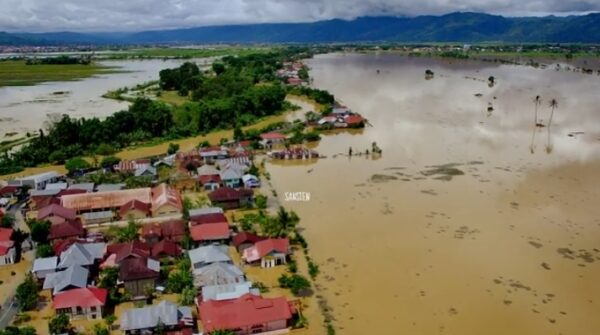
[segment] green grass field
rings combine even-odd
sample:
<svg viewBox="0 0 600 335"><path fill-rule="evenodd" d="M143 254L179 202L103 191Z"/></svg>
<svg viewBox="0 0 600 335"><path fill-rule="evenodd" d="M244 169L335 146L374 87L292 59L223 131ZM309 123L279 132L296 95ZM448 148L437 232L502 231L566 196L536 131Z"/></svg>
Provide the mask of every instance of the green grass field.
<svg viewBox="0 0 600 335"><path fill-rule="evenodd" d="M115 68L102 66L96 64L84 65L77 64L73 65L26 65L24 61L20 60L12 61L0 61L0 87L7 86L29 86L44 82L53 81L67 81L78 80L100 74L114 73L119 71Z"/></svg>

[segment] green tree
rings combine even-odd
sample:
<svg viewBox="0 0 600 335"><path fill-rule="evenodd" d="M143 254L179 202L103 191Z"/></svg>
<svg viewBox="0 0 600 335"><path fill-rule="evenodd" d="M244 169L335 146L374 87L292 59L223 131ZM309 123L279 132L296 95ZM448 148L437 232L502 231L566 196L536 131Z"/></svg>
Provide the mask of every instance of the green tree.
<svg viewBox="0 0 600 335"><path fill-rule="evenodd" d="M173 271L168 275L166 287L169 292L176 293L181 293L186 288L193 287L193 278L189 268L183 270L177 270Z"/></svg>
<svg viewBox="0 0 600 335"><path fill-rule="evenodd" d="M2 329L0 329L0 335L37 335L35 328L31 327L24 327L20 328L15 326L7 326L6 328Z"/></svg>
<svg viewBox="0 0 600 335"><path fill-rule="evenodd" d="M283 274L282 276L278 278L279 285L283 288L289 288L294 295L298 296L303 294L307 290L311 288L310 282L308 279L298 274L294 274L290 275Z"/></svg>
<svg viewBox="0 0 600 335"><path fill-rule="evenodd" d="M135 221L133 220L129 220L126 227L120 227L117 232L116 236L117 242L128 242L137 240L139 236L139 228Z"/></svg>
<svg viewBox="0 0 600 335"><path fill-rule="evenodd" d="M27 222L30 229L31 239L35 242L39 244L43 244L47 242L50 230L50 226L51 226L50 222L46 221L40 221L35 219Z"/></svg>
<svg viewBox="0 0 600 335"><path fill-rule="evenodd" d="M28 311L36 309L38 301L38 288L36 279L30 274L28 274L23 283L18 286L16 290L16 297L19 307L21 311Z"/></svg>
<svg viewBox="0 0 600 335"><path fill-rule="evenodd" d="M108 327L110 331L111 329L112 331L113 325L116 321L117 318L116 317L114 314L110 314L105 316L104 320Z"/></svg>
<svg viewBox="0 0 600 335"><path fill-rule="evenodd" d="M178 152L180 148L180 145L175 143L170 143L168 147L167 154L170 155L174 154Z"/></svg>
<svg viewBox="0 0 600 335"><path fill-rule="evenodd" d="M49 321L48 325L50 334L60 334L67 333L69 332L71 327L69 318L66 314L62 313L59 313Z"/></svg>
<svg viewBox="0 0 600 335"><path fill-rule="evenodd" d="M75 157L70 159L65 162L65 167L67 170L69 174L74 174L73 173L81 170L86 169L91 167L89 163L84 159L81 157Z"/></svg>
<svg viewBox="0 0 600 335"><path fill-rule="evenodd" d="M110 333L109 329L104 325L100 323L97 323L93 325L93 329L94 335L109 335Z"/></svg>
<svg viewBox="0 0 600 335"><path fill-rule="evenodd" d="M115 156L105 156L101 161L100 166L107 169L112 168L116 165L121 161L121 159Z"/></svg>
<svg viewBox="0 0 600 335"><path fill-rule="evenodd" d="M49 257L54 256L54 251L50 245L48 244L41 244L37 246L36 251L36 257L39 258Z"/></svg>
<svg viewBox="0 0 600 335"><path fill-rule="evenodd" d="M4 228L13 228L15 222L15 218L12 214L6 213L2 218L0 221L0 226Z"/></svg>
<svg viewBox="0 0 600 335"><path fill-rule="evenodd" d="M234 331L230 330L216 330L212 332L211 331L211 335L235 335L236 333Z"/></svg>
<svg viewBox="0 0 600 335"><path fill-rule="evenodd" d="M218 76L224 73L226 69L225 65L222 63L215 62L212 66L213 70L217 76Z"/></svg>
<svg viewBox="0 0 600 335"><path fill-rule="evenodd" d="M237 122L234 129L233 138L234 140L239 141L244 139L244 133L241 127Z"/></svg>
<svg viewBox="0 0 600 335"><path fill-rule="evenodd" d="M267 196L260 194L255 197L255 203L258 209L266 209L267 207Z"/></svg>
<svg viewBox="0 0 600 335"><path fill-rule="evenodd" d="M183 289L180 296L179 301L180 304L185 306L189 305L193 305L198 294L196 288L192 286L191 287L187 287L183 288Z"/></svg>

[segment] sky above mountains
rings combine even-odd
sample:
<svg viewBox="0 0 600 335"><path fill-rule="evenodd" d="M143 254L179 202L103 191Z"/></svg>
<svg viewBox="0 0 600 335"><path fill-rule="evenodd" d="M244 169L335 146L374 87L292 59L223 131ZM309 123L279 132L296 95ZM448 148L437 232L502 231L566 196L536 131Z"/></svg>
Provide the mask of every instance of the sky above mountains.
<svg viewBox="0 0 600 335"><path fill-rule="evenodd" d="M336 18L349 19L361 16L388 15L437 15L459 11L482 12L507 16L579 15L600 11L600 0L137 0L117 1L95 0L62 0L58 1L38 0L0 0L0 31L21 32L74 31L80 32L99 31L134 31L242 23L307 22Z"/></svg>

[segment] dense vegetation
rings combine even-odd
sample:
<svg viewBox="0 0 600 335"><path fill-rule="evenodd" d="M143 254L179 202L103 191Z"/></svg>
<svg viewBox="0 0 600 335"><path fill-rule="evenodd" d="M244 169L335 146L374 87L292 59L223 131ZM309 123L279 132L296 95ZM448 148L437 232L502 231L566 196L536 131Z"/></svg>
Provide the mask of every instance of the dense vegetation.
<svg viewBox="0 0 600 335"><path fill-rule="evenodd" d="M26 60L26 65L70 65L79 64L88 65L92 62L90 57L73 57L62 55L57 57L35 58L31 58Z"/></svg>
<svg viewBox="0 0 600 335"><path fill-rule="evenodd" d="M103 66L96 63L92 63L88 65L78 64L42 64L34 66L27 65L24 60L4 60L0 62L0 87L5 86L27 86L49 81L64 81L77 80L99 74L104 74L117 72L114 68Z"/></svg>

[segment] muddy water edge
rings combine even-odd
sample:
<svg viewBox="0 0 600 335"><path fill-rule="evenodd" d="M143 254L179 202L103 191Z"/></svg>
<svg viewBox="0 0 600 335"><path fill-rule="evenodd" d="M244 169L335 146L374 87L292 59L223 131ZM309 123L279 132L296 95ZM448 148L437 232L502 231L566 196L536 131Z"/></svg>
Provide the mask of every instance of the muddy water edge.
<svg viewBox="0 0 600 335"><path fill-rule="evenodd" d="M312 256L320 265L319 292L329 304L338 334L597 334L600 324L597 312L600 308L600 206L600 114L597 110L600 77L564 71L468 61L463 62L385 55L328 54L318 56L309 62L315 86L333 92L337 98L367 118L373 126L358 133L333 133L324 137L316 149L327 158L308 164L266 164L281 201L300 215ZM381 157L346 155L350 146L355 153L370 149L373 141L384 151ZM310 192L310 201L284 202L284 192ZM537 121L546 127L534 127L534 96L542 96ZM548 103L553 97L560 102L550 125ZM424 79L426 68L434 72L433 79ZM494 76L495 84L489 87L488 76Z"/></svg>

